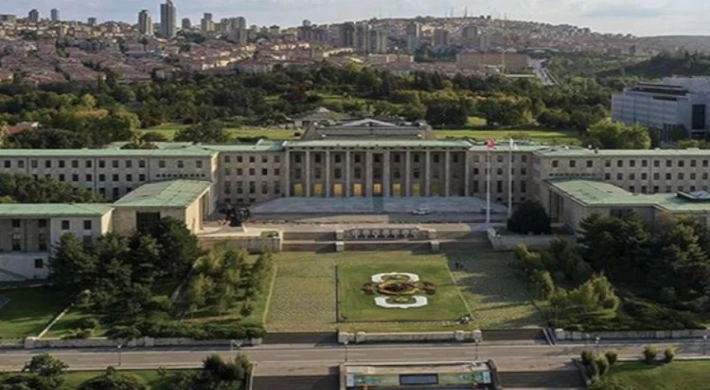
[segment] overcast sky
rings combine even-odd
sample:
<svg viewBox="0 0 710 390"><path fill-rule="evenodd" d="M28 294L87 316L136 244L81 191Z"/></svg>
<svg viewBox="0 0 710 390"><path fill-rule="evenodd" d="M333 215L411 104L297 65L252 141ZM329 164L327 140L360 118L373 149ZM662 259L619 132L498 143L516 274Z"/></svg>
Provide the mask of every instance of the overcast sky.
<svg viewBox="0 0 710 390"><path fill-rule="evenodd" d="M189 17L197 24L203 12L213 12L215 19L233 16L245 16L249 25L279 24L286 27L299 24L306 18L315 23L323 23L364 19L375 17L411 17L419 15L445 16L453 9L456 16L461 16L467 6L469 15L490 14L496 17L520 20L532 20L557 24L571 24L591 28L596 31L631 33L638 35L666 35L679 34L710 35L710 24L706 21L710 12L710 1L705 0L463 0L174 0L178 10L178 18ZM0 0L0 13L12 13L25 16L31 8L37 8L43 17L48 16L51 8L58 8L62 19L85 19L90 16L97 16L100 21L111 20L121 20L136 23L138 10L150 9L155 20L159 19L159 5L163 0Z"/></svg>

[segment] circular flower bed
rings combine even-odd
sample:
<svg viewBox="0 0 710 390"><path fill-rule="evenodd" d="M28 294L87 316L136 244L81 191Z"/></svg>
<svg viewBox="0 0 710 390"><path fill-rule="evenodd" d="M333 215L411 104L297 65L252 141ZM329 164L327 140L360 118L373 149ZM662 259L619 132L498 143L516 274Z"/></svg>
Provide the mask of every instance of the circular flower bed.
<svg viewBox="0 0 710 390"><path fill-rule="evenodd" d="M416 283L412 282L399 280L395 279L390 279L386 281L377 285L377 289L380 294L393 296L402 295L413 295L420 291Z"/></svg>

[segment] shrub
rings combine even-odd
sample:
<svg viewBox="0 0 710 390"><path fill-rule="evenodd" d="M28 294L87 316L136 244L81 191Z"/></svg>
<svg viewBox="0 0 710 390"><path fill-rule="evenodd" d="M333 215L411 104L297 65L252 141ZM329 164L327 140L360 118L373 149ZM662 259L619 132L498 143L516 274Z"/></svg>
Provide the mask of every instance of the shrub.
<svg viewBox="0 0 710 390"><path fill-rule="evenodd" d="M658 352L658 350L656 346L646 346L643 351L644 361L648 364L652 364L655 362Z"/></svg>
<svg viewBox="0 0 710 390"><path fill-rule="evenodd" d="M64 339L87 339L91 337L93 332L92 329L73 329L69 334L62 337Z"/></svg>
<svg viewBox="0 0 710 390"><path fill-rule="evenodd" d="M373 283L369 282L363 285L363 291L368 295L373 295L374 293L374 287Z"/></svg>
<svg viewBox="0 0 710 390"><path fill-rule="evenodd" d="M581 354L581 361L583 365L587 366L592 364L592 363L596 358L596 354L594 351L590 350L583 350Z"/></svg>
<svg viewBox="0 0 710 390"><path fill-rule="evenodd" d="M533 200L529 200L522 203L508 221L507 226L508 230L515 233L524 234L532 233L535 234L548 234L551 232L550 219L541 203Z"/></svg>
<svg viewBox="0 0 710 390"><path fill-rule="evenodd" d="M247 301L245 301L242 306L240 310L240 315L241 313L242 317L247 317L253 313L254 309L254 308L252 304Z"/></svg>
<svg viewBox="0 0 710 390"><path fill-rule="evenodd" d="M90 329L96 329L99 325L99 320L93 317L87 317L77 321L77 328L85 330Z"/></svg>
<svg viewBox="0 0 710 390"><path fill-rule="evenodd" d="M609 350L605 352L605 356L610 366L613 366L618 360L618 355L617 351L613 350Z"/></svg>
<svg viewBox="0 0 710 390"><path fill-rule="evenodd" d="M667 363L671 363L674 359L676 356L676 349L673 347L669 347L664 350L664 362Z"/></svg>
<svg viewBox="0 0 710 390"><path fill-rule="evenodd" d="M113 367L108 367L105 374L91 379L81 384L79 388L81 390L146 390L145 386L139 383L135 377L125 375L116 371Z"/></svg>
<svg viewBox="0 0 710 390"><path fill-rule="evenodd" d="M599 376L603 376L608 370L610 366L610 364L606 358L605 356L599 356L594 362L597 367Z"/></svg>

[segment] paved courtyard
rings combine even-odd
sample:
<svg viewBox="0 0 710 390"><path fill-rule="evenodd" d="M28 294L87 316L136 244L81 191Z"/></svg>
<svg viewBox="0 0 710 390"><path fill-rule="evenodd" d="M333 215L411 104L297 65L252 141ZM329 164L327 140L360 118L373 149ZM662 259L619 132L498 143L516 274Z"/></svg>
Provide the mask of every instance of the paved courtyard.
<svg viewBox="0 0 710 390"><path fill-rule="evenodd" d="M308 198L291 197L272 200L251 208L253 219L260 220L277 218L285 220L299 220L311 218L323 218L336 215L341 216L347 216L360 222L383 223L396 221L403 222L450 222L481 221L485 219L485 200L473 197L423 197L401 198ZM507 207L497 203L491 203L491 216L493 220L505 219L507 215ZM427 215L412 215L414 210L427 209L431 212Z"/></svg>

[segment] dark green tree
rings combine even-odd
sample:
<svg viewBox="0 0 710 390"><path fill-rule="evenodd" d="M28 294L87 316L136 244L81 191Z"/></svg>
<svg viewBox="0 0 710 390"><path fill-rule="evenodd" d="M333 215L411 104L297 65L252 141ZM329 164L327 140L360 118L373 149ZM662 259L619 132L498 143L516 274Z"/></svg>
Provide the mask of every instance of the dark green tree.
<svg viewBox="0 0 710 390"><path fill-rule="evenodd" d="M229 135L220 123L215 121L211 121L195 125L179 131L175 136L174 140L180 142L207 143L226 143L229 139Z"/></svg>
<svg viewBox="0 0 710 390"><path fill-rule="evenodd" d="M135 377L123 374L119 372L113 367L108 367L103 375L91 379L81 384L79 388L81 390L146 390L145 386L139 383Z"/></svg>
<svg viewBox="0 0 710 390"><path fill-rule="evenodd" d="M74 234L68 233L62 236L55 247L55 251L50 260L50 267L51 271L50 278L51 282L60 289L71 292L77 292L92 286L97 274L97 260L92 254L87 252L85 247Z"/></svg>
<svg viewBox="0 0 710 390"><path fill-rule="evenodd" d="M538 201L532 200L527 200L520 205L515 211L509 220L507 226L509 231L521 234L548 234L551 232L550 219L545 209Z"/></svg>

